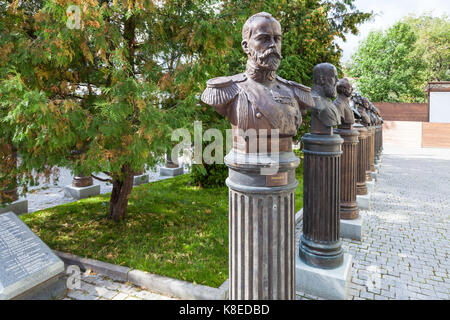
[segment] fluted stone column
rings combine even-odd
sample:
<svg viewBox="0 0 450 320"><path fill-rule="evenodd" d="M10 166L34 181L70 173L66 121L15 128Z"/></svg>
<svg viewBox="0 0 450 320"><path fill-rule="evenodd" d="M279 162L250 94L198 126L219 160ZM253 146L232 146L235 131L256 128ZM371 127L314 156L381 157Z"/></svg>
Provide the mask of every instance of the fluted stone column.
<svg viewBox="0 0 450 320"><path fill-rule="evenodd" d="M341 147L344 140L338 135L306 134L302 139L304 146L304 184L303 231L299 248L299 256L302 261L311 266L330 269L340 266L343 262L343 252L340 239L340 221L339 212L341 181Z"/></svg>
<svg viewBox="0 0 450 320"><path fill-rule="evenodd" d="M359 124L355 124L355 128L359 133L359 142L357 148L358 149L357 154L357 174L356 191L357 195L366 195L367 193L366 177L367 151L367 143L368 131L363 125Z"/></svg>
<svg viewBox="0 0 450 320"><path fill-rule="evenodd" d="M295 175L295 169L299 164L299 160L292 151L292 139L290 138L290 150L279 153L278 173L268 175L261 174L261 168L272 159L268 154L246 153L238 151L233 148L225 158L225 163L229 168L229 176L226 181L229 191L229 299L261 300L274 299L280 300L295 299L295 253L294 249L295 225L295 190L298 184Z"/></svg>
<svg viewBox="0 0 450 320"><path fill-rule="evenodd" d="M372 181L371 170L371 150L373 135L373 131L372 131L370 126L368 126L366 127L367 131L368 135L367 134L366 153L367 156L366 161L366 165L365 169L366 173L366 181Z"/></svg>
<svg viewBox="0 0 450 320"><path fill-rule="evenodd" d="M340 206L340 219L357 219L359 212L356 199L357 194L356 189L358 169L357 171L358 149L358 138L359 134L358 130L354 129L352 125L341 125L335 130L335 134L339 134L344 141L342 145L341 168L341 183Z"/></svg>
<svg viewBox="0 0 450 320"><path fill-rule="evenodd" d="M370 166L369 171L371 172L375 172L375 150L375 134L376 134L375 130L376 130L374 126L370 126L371 133L370 148Z"/></svg>

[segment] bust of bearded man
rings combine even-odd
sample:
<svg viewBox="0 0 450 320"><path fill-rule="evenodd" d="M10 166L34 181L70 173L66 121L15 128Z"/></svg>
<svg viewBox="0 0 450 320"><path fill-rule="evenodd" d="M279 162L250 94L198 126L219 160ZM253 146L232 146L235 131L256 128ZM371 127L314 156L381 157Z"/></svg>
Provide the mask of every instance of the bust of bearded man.
<svg viewBox="0 0 450 320"><path fill-rule="evenodd" d="M252 16L245 22L242 32L242 47L248 58L245 72L236 75L216 78L211 79L207 81L207 87L203 93L201 98L204 103L214 107L218 113L229 118L233 131L234 148L248 153L248 146L243 138L241 133L253 128L258 136L267 134L270 138L272 130L277 129L280 139L286 139L287 145L300 127L302 120L301 114L314 104L310 92L310 88L293 81L286 80L276 75L282 58L281 53L281 41L282 37L280 23L268 13L262 12Z"/></svg>

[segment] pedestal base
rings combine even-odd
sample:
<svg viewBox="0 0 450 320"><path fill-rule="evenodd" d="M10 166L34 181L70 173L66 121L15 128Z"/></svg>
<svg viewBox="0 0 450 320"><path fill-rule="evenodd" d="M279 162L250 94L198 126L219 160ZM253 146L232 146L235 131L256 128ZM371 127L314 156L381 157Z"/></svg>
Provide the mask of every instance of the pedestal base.
<svg viewBox="0 0 450 320"><path fill-rule="evenodd" d="M375 168L376 172L379 172L381 167L381 163L377 163L379 164L375 164Z"/></svg>
<svg viewBox="0 0 450 320"><path fill-rule="evenodd" d="M377 181L377 172L371 172L372 181Z"/></svg>
<svg viewBox="0 0 450 320"><path fill-rule="evenodd" d="M360 214L357 219L350 220L342 219L340 221L340 233L341 237L349 239L361 241L362 237L362 232L363 218Z"/></svg>
<svg viewBox="0 0 450 320"><path fill-rule="evenodd" d="M23 214L28 213L28 200L26 199L19 199L15 201L10 203L4 207L0 207L0 213L5 213L11 211L13 212L17 215L21 215Z"/></svg>
<svg viewBox="0 0 450 320"><path fill-rule="evenodd" d="M357 204L359 209L366 210L370 210L370 195L369 193L366 195L358 195L357 198Z"/></svg>
<svg viewBox="0 0 450 320"><path fill-rule="evenodd" d="M134 186L146 183L150 182L149 181L149 175L147 174L144 174L140 175L134 176L133 183Z"/></svg>
<svg viewBox="0 0 450 320"><path fill-rule="evenodd" d="M375 181L373 180L371 181L367 181L366 184L368 193L374 192L373 191L375 187Z"/></svg>
<svg viewBox="0 0 450 320"><path fill-rule="evenodd" d="M351 276L352 256L348 254L344 254L344 259L343 263L340 267L333 269L324 269L312 267L306 264L296 254L296 291L299 291L326 299L335 300L344 300L348 299L348 292Z"/></svg>
<svg viewBox="0 0 450 320"><path fill-rule="evenodd" d="M73 187L72 185L68 185L64 187L64 192L65 196L70 197L71 197L78 200L92 196L95 196L100 194L100 185L94 185L86 187Z"/></svg>
<svg viewBox="0 0 450 320"><path fill-rule="evenodd" d="M173 168L161 167L160 170L160 175L163 176L176 176L180 175L184 173L184 171L183 167Z"/></svg>
<svg viewBox="0 0 450 320"><path fill-rule="evenodd" d="M48 300L59 299L65 296L67 285L67 280L65 276L65 272L61 272L60 274L42 283L20 295L13 298L12 300Z"/></svg>

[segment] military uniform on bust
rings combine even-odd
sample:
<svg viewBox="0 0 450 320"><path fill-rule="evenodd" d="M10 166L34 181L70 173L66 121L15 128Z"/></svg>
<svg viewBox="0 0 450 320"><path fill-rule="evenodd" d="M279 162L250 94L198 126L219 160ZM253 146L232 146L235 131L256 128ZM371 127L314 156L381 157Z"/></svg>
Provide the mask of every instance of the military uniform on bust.
<svg viewBox="0 0 450 320"><path fill-rule="evenodd" d="M301 125L302 119L301 114L305 112L307 108L313 104L309 88L293 81L289 81L277 76L273 82L272 87L267 86L251 79L244 72L233 76L210 79L207 83L207 87L202 96L202 101L209 105L213 106L218 113L228 118L231 124L233 131L233 135L237 136L237 129L241 129L244 132L250 129L255 129L258 137L261 129L270 138L272 129L279 129L279 136L281 139L294 136ZM280 147L284 144L281 142Z"/></svg>

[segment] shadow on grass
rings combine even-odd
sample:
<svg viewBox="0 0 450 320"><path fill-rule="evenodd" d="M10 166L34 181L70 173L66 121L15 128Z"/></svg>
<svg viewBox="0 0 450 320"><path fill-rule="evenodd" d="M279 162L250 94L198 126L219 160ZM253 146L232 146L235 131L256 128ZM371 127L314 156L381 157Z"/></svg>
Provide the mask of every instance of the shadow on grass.
<svg viewBox="0 0 450 320"><path fill-rule="evenodd" d="M110 193L62 205L21 216L22 220L45 242L53 249L153 273L214 287L220 286L228 277L228 187L203 189L189 184L189 177L184 175L174 178L141 185L134 188L129 199L127 219L119 223L107 220ZM297 211L301 208L301 192L302 184L300 180L296 202Z"/></svg>

